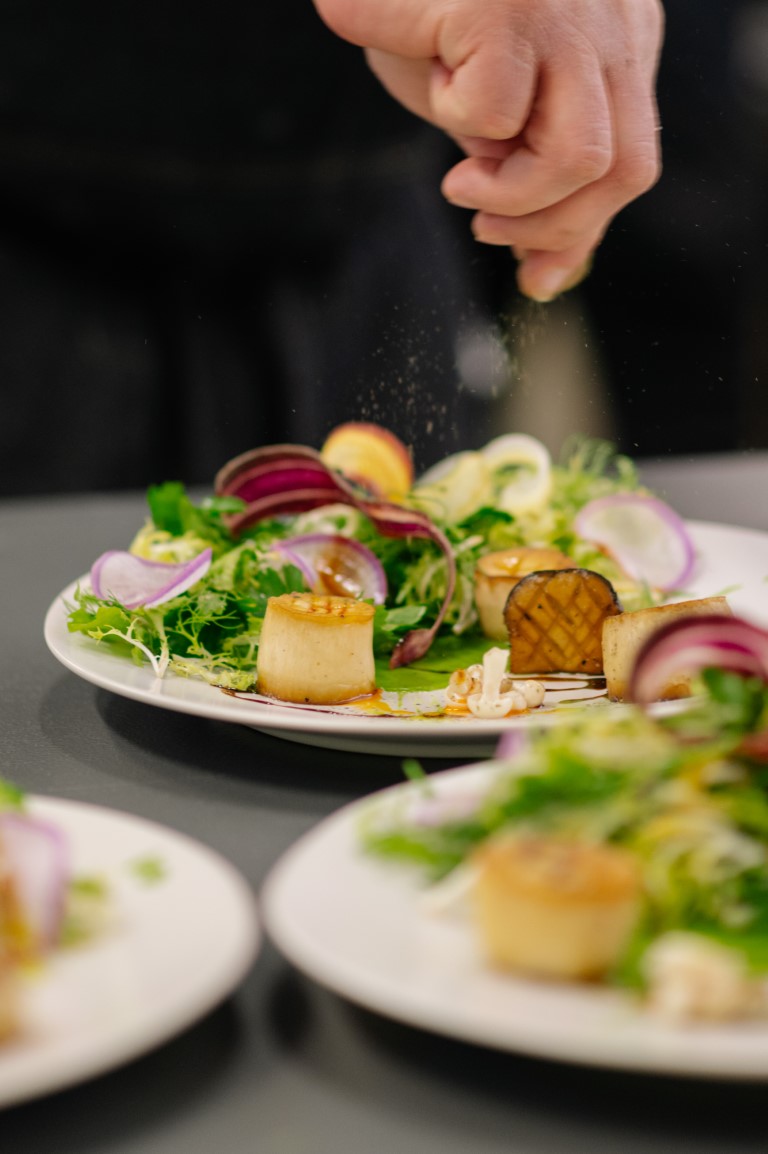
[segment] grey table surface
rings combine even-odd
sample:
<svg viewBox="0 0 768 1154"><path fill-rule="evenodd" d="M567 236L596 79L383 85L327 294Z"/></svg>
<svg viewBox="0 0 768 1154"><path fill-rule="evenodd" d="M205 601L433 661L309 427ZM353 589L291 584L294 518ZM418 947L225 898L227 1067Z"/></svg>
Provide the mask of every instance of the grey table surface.
<svg viewBox="0 0 768 1154"><path fill-rule="evenodd" d="M494 1052L413 1029L352 1006L298 973L267 942L246 981L224 1004L159 1049L89 1082L6 1110L0 1119L0 1148L34 1154L340 1154L491 1152L602 1154L766 1152L765 1088L761 1085L709 1083L596 1070ZM0 726L1 772L31 791L133 811L174 827L215 847L240 869L256 893L273 862L296 838L343 803L401 779L400 760L313 749L232 725L168 712L110 694L78 679L50 657L42 637L43 616L56 594L106 548L124 546L145 514L142 494L0 501ZM768 455L647 462L643 475L687 516L768 530Z"/></svg>

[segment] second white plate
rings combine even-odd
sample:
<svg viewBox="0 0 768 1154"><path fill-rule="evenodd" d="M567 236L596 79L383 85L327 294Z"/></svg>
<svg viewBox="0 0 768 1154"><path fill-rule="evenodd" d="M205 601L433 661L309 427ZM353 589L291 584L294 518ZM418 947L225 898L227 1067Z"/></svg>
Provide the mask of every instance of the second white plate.
<svg viewBox="0 0 768 1154"><path fill-rule="evenodd" d="M284 954L303 972L346 998L399 1021L473 1043L552 1059L628 1070L715 1078L768 1079L768 1024L764 1021L682 1028L666 1025L640 1008L630 996L607 988L539 982L497 973L481 957L470 925L463 916L437 915L426 905L419 876L405 866L367 856L360 844L360 822L370 809L420 786L409 782L354 803L327 819L287 851L269 875L261 895L265 929ZM443 796L475 795L495 770L490 763L431 775L428 782Z"/></svg>

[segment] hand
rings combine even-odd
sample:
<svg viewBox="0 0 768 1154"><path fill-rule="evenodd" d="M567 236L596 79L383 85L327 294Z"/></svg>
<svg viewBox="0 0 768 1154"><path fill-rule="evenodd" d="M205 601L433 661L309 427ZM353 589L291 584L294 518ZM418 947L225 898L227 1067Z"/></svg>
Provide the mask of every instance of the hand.
<svg viewBox="0 0 768 1154"><path fill-rule="evenodd" d="M655 80L664 22L659 0L314 0L322 17L340 36L364 47L371 67L389 92L410 110L451 134L468 155L443 178L443 193L452 203L475 210L472 229L479 242L511 246L519 261L518 282L522 292L535 299L547 301L579 281L588 270L594 252L616 212L655 183L660 171Z"/></svg>

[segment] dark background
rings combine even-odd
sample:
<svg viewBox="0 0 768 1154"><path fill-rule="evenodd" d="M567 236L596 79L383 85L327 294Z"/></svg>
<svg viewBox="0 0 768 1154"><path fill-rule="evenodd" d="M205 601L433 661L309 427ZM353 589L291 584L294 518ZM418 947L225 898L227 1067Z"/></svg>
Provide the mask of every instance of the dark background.
<svg viewBox="0 0 768 1154"><path fill-rule="evenodd" d="M442 202L438 179L456 158L451 142L398 107L370 76L359 51L337 40L320 22L309 0L284 0L270 7L227 0L199 15L171 3L99 5L78 0L61 7L7 0L0 23L0 494L137 487L172 477L205 484L228 457L267 440L296 440L318 445L335 422L353 418L381 421L412 445L418 466L507 430L516 392L528 388L518 346L558 338L557 325L542 326L542 308L518 298L510 254L474 244L467 214ZM763 413L766 219L761 5L671 0L660 85L666 172L657 188L621 214L601 248L592 276L572 299L594 338L612 427L620 447L639 456L768 446L768 420Z"/></svg>

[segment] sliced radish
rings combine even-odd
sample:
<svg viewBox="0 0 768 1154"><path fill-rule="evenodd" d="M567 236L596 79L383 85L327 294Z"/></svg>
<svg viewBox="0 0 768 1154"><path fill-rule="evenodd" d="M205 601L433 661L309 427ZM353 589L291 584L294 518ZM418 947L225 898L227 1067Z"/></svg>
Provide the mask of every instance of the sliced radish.
<svg viewBox="0 0 768 1154"><path fill-rule="evenodd" d="M126 608L132 609L142 605L148 608L157 606L188 590L203 577L210 567L212 559L212 548L208 548L186 563L165 563L148 560L125 551L113 550L102 554L93 564L90 575L94 594L101 599L113 598Z"/></svg>
<svg viewBox="0 0 768 1154"><path fill-rule="evenodd" d="M495 495L494 504L505 512L515 515L531 512L541 507L550 498L552 487L551 457L548 450L539 440L526 434L505 434L490 441L480 453L493 476Z"/></svg>
<svg viewBox="0 0 768 1154"><path fill-rule="evenodd" d="M358 541L340 535L316 533L289 538L275 545L272 551L295 565L304 575L310 589L339 595L372 600L381 605L387 597L387 581L383 567L372 551Z"/></svg>
<svg viewBox="0 0 768 1154"><path fill-rule="evenodd" d="M479 452L468 451L454 454L438 462L423 474L412 489L411 499L416 506L445 523L456 524L484 505L490 503L492 497L491 478L488 466Z"/></svg>
<svg viewBox="0 0 768 1154"><path fill-rule="evenodd" d="M683 521L668 505L656 498L627 492L598 498L583 507L576 516L574 526L580 537L599 546L614 558L629 576L660 590L680 589L691 576L695 561L695 552L692 540Z"/></svg>
<svg viewBox="0 0 768 1154"><path fill-rule="evenodd" d="M14 811L0 814L0 856L11 877L15 896L19 904L24 924L31 935L36 948L49 948L58 940L65 908L66 890L69 878L69 858L67 842L62 832L55 826L35 818Z"/></svg>
<svg viewBox="0 0 768 1154"><path fill-rule="evenodd" d="M768 680L768 632L741 618L715 614L694 618L684 618L671 622L653 634L639 651L630 682L629 698L643 705L659 699L666 685L681 677L692 676L704 669L713 667Z"/></svg>

